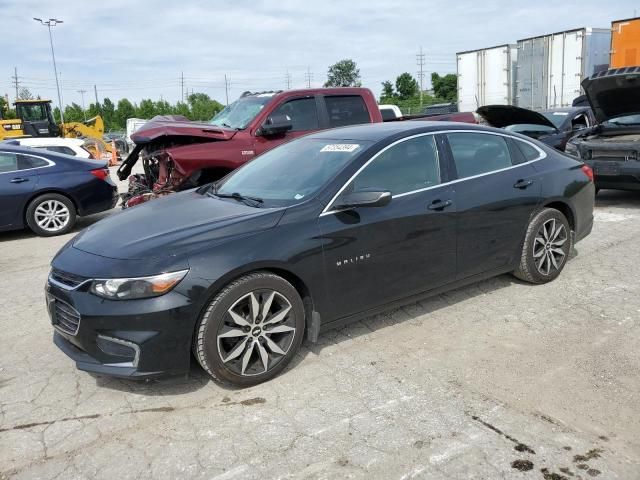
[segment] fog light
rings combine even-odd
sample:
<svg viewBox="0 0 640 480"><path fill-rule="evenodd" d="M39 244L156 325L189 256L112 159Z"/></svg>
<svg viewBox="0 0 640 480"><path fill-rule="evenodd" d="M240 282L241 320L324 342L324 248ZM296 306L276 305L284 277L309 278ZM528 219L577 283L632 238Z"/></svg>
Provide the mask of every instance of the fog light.
<svg viewBox="0 0 640 480"><path fill-rule="evenodd" d="M107 336L99 335L97 338L96 343L97 347L104 353L114 357L118 357L118 363L125 363L135 367L138 362L140 349L138 345L132 342Z"/></svg>

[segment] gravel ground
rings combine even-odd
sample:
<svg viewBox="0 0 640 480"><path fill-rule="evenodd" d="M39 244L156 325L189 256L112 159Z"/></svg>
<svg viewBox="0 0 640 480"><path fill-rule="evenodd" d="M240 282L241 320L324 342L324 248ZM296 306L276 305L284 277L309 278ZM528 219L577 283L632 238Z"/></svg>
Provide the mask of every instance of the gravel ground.
<svg viewBox="0 0 640 480"><path fill-rule="evenodd" d="M0 478L93 479L199 478L206 479L274 478L587 479L637 479L640 475L640 263L640 194L604 191L598 196L594 233L577 246L577 253L555 283L533 287L506 275L400 308L322 335L317 345L306 343L290 369L269 383L243 390L228 390L213 383L195 364L189 376L141 383L93 376L75 370L73 363L52 344L52 330L45 309L43 289L52 256L72 235L45 239L26 232L1 233L0 269ZM112 213L81 220L78 229Z"/></svg>

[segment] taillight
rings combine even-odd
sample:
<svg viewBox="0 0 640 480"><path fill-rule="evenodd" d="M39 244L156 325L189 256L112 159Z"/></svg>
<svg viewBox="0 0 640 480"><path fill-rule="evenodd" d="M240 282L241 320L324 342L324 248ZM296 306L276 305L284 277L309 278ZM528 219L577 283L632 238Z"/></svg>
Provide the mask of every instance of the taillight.
<svg viewBox="0 0 640 480"><path fill-rule="evenodd" d="M110 173L108 168L98 168L100 169L95 169L90 171L90 173L101 180L105 180L109 177Z"/></svg>
<svg viewBox="0 0 640 480"><path fill-rule="evenodd" d="M583 172L589 179L592 183L594 180L594 176L593 169L589 166L585 164L581 166L581 169Z"/></svg>

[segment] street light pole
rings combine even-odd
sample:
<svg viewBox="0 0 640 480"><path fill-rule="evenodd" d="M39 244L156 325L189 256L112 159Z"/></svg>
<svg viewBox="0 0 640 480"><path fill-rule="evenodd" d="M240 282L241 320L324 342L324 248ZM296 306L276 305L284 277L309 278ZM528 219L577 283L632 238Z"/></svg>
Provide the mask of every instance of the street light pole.
<svg viewBox="0 0 640 480"><path fill-rule="evenodd" d="M53 27L64 22L61 20L51 18L46 22L39 18L33 18L33 19L48 27L54 70L54 72L56 83L61 123L64 123L63 110L61 95L58 77L54 50L51 29L52 25Z"/></svg>

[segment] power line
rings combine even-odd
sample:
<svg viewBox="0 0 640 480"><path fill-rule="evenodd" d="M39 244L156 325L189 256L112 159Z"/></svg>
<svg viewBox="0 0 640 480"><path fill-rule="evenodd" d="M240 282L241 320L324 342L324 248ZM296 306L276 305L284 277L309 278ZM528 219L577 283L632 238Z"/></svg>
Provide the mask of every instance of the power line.
<svg viewBox="0 0 640 480"><path fill-rule="evenodd" d="M313 74L310 70L310 69L309 65L307 68L307 72L305 72L305 79L307 86L307 88L311 88L311 82L313 78Z"/></svg>
<svg viewBox="0 0 640 480"><path fill-rule="evenodd" d="M86 112L85 108L84 95L87 91L83 89L79 90L76 91L81 94L82 102L82 108L85 122L87 120L86 117Z"/></svg>
<svg viewBox="0 0 640 480"><path fill-rule="evenodd" d="M423 102L423 90L424 90L423 86L425 74L424 75L425 55L423 52L422 46L421 45L419 52L416 56L417 62L418 68L419 66L418 74L420 86L420 105L422 108Z"/></svg>
<svg viewBox="0 0 640 480"><path fill-rule="evenodd" d="M181 72L181 101L184 101L184 72Z"/></svg>
<svg viewBox="0 0 640 480"><path fill-rule="evenodd" d="M288 91L291 87L291 75L287 69L285 76L285 80L286 88Z"/></svg>

